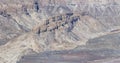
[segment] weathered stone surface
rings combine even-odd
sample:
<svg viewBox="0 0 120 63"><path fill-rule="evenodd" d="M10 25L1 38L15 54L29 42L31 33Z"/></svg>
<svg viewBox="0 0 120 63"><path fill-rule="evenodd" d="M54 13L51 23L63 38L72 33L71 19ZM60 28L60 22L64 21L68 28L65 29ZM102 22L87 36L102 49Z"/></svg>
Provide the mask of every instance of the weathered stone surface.
<svg viewBox="0 0 120 63"><path fill-rule="evenodd" d="M37 63L62 63L60 62L65 63L105 63L103 62L108 63L119 63L120 59L119 61L120 51L119 46L119 42L120 38L119 40L120 35L119 35L120 33L116 33L118 34L113 34L102 36L97 38L91 39L87 42L87 45L75 48L75 49L70 50L66 51L67 50L61 51L47 51L42 53L29 55L25 56L23 56L21 60L17 63L30 63L28 62L32 63L36 62Z"/></svg>
<svg viewBox="0 0 120 63"><path fill-rule="evenodd" d="M13 0L0 0L0 63L31 63L35 62L42 63L47 63L47 61L53 63L58 63L62 61L64 61L61 63L98 63L102 63L102 61L110 62L113 63L118 61L119 63L119 58L117 60L116 57L119 57L119 42L120 24L119 17L120 19L119 11L120 13L120 7L119 0L67 0L28 0L17 0L19 1ZM45 53L48 51L52 51L52 52L57 51L62 52L64 53L54 54L49 56L42 56L40 55ZM24 55L29 55L27 54L32 55L33 53L33 58L30 56L23 58L21 58L25 56ZM71 50L69 51L65 52L67 51L66 50ZM114 61L110 61L108 60L113 60ZM61 51L61 50L65 50L65 51ZM31 60L28 59L31 58ZM38 53L40 54L35 54ZM41 58L44 57L46 58Z"/></svg>

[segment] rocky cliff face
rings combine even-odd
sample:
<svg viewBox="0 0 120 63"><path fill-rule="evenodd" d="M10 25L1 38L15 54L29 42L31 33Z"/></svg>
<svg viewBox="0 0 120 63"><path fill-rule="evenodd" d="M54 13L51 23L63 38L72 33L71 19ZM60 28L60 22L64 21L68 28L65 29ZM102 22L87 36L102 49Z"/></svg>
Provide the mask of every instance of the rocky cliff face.
<svg viewBox="0 0 120 63"><path fill-rule="evenodd" d="M5 0L1 0L0 7L1 22L3 23L0 24L5 24L6 25L1 25L2 28L0 29L3 31L1 36L5 36L1 38L1 42L6 42L13 37L17 36L22 33L30 31L37 25L42 25L46 22L44 21L50 18L49 17L58 15L68 13L79 13L84 16L85 15L86 15L100 22L105 27L110 28L106 26L111 26L111 27L115 25L115 26L119 26L119 14L120 10L119 1L117 0L98 0L100 1L94 0L84 0L86 1L78 0L74 1L70 0L59 0L59 2L56 0L33 0L25 1L21 0L17 1L11 0L9 1ZM11 32L15 33L12 35L15 35L8 38L6 36L7 33L2 30L3 26L10 29L13 28L15 29L19 31L18 33L16 32L10 31L6 31L9 33L13 33ZM10 23L11 24L6 24L7 22L8 20ZM112 22L114 22L114 24L108 24ZM1 21L4 21L4 23L3 22ZM18 27L16 28L13 27ZM14 24L16 25L13 25ZM12 28L9 28L10 27Z"/></svg>
<svg viewBox="0 0 120 63"><path fill-rule="evenodd" d="M77 1L71 0L24 0L20 0L16 1L12 0L0 0L0 50L0 63L18 63L16 62L26 63L19 60L25 55L35 53L40 53L40 54L46 51L52 51L71 50L69 49L78 50L82 50L82 51L86 50L90 52L89 50L91 50L95 53L92 53L93 55L97 52L94 51L98 50L100 52L97 57L98 57L98 62L105 61L99 58L112 59L107 56L101 56L103 51L100 50L112 49L113 52L117 52L113 50L119 50L119 45L117 46L112 46L114 41L110 42L106 41L101 41L100 44L98 38L103 37L107 35L111 37L110 35L119 34L120 30L120 23L119 19L120 15L119 16L120 8L119 3L120 1L116 0L75 0ZM116 56L112 53L109 53L114 55L109 57L118 57L119 53L118 52L118 56ZM119 43L119 39L118 41L116 41L115 45ZM91 54L89 53L83 52L87 54L82 54L85 55ZM85 63L89 60L86 60L82 62ZM100 47L97 50L96 45ZM115 35L115 37L119 37L119 35ZM111 38L104 38L108 40ZM92 56L90 57L94 58L96 57ZM78 62L78 63L83 61L82 60ZM120 59L116 60L119 61L119 60ZM93 60L89 61L92 62L92 61Z"/></svg>

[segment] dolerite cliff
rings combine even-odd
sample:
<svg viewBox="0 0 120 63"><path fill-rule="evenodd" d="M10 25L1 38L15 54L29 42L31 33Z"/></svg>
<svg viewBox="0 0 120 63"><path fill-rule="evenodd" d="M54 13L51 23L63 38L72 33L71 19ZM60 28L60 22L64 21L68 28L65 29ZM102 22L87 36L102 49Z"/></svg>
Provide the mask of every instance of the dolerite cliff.
<svg viewBox="0 0 120 63"><path fill-rule="evenodd" d="M103 63L104 61L107 63L113 63L117 62L119 63L120 49L119 36L120 38L120 17L119 13L120 11L119 0L74 0L24 0L0 0L0 63L47 63L47 62L41 62L44 61L48 61L48 62L49 63L50 60L42 59L35 60L33 57L31 60L25 59L23 61L23 57L28 57L25 55L36 55L40 58L42 54L43 54L45 58L46 51L48 53L54 53L55 51L64 52L58 54L64 58L65 59L60 61L62 62L69 63ZM51 59L51 63L58 63L58 61ZM51 58L57 58L57 54L54 54L56 57L55 57L51 55ZM80 56L82 55L83 57ZM71 57L72 59L69 58ZM60 57L59 60L61 59ZM72 60L74 61L69 61ZM55 61L57 62L52 62Z"/></svg>

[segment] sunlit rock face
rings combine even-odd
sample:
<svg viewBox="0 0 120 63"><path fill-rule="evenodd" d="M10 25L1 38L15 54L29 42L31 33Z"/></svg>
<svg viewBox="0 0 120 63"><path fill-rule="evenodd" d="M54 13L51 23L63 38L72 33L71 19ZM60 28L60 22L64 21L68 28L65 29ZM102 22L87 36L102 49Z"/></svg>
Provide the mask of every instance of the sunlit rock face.
<svg viewBox="0 0 120 63"><path fill-rule="evenodd" d="M120 22L120 14L119 16L120 11L120 7L119 0L28 0L17 0L19 1L13 0L0 0L0 63L51 63L100 63L104 63L104 61L107 63L112 63L119 62L120 50L119 52Z"/></svg>

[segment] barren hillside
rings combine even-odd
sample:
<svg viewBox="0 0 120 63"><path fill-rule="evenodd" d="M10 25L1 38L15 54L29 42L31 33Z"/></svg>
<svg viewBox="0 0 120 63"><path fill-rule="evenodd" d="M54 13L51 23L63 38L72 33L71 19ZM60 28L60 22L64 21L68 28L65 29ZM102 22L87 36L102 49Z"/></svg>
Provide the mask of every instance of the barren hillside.
<svg viewBox="0 0 120 63"><path fill-rule="evenodd" d="M103 62L110 63L119 63L120 53L119 49L120 43L119 44L120 38L120 18L120 7L119 0L0 0L0 63L61 63L105 63Z"/></svg>

